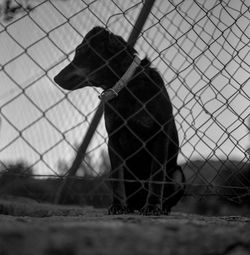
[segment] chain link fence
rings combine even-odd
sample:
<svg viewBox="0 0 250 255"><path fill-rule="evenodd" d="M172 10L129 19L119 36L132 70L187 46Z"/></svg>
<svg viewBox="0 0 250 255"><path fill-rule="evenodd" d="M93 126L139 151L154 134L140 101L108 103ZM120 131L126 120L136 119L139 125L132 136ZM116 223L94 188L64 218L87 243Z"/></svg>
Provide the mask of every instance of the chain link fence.
<svg viewBox="0 0 250 255"><path fill-rule="evenodd" d="M207 1L177 0L168 1L157 0L139 37L135 47L141 57L147 55L157 69L161 73L172 101L180 142L179 162L182 166L187 179L187 195L202 197L210 195L221 196L240 202L249 196L250 177L249 156L249 136L250 88L249 84L250 62L250 49L249 45L250 35L250 1L216 0ZM32 176L41 177L25 182L26 191L38 186L45 180L52 183L52 177L64 176L72 161L79 145L88 128L99 103L98 96L100 89L86 88L72 92L63 91L53 83L53 77L73 58L75 48L90 29L97 25L105 27L127 40L144 2L135 0L127 1L118 0L112 1L54 0L20 1L0 1L0 112L1 116L0 139L0 162L3 174L20 160L24 161L12 174L20 174L19 169L32 169ZM102 119L87 150L86 157L77 173L72 179L83 181L76 185L71 193L71 197L81 194L79 190L81 185L90 189L83 194L89 198L94 191L99 200L105 199L108 189L104 183L109 163L107 152L107 136ZM86 179L92 179L96 185L90 184ZM56 178L56 185L60 183L60 178Z"/></svg>

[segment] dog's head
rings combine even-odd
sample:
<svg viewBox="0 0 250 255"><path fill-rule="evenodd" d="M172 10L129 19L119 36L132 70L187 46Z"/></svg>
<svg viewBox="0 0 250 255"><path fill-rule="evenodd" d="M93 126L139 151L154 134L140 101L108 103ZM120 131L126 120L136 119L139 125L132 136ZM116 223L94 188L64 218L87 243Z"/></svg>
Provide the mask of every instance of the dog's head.
<svg viewBox="0 0 250 255"><path fill-rule="evenodd" d="M100 27L95 27L89 32L87 34L80 45L76 49L74 58L71 63L64 68L59 74L55 76L54 80L61 88L69 90L73 90L88 86L93 86L100 87L104 89L107 89L113 86L115 82L119 79L126 70L132 61L136 52L136 51L125 42L122 37L115 35L104 28Z"/></svg>

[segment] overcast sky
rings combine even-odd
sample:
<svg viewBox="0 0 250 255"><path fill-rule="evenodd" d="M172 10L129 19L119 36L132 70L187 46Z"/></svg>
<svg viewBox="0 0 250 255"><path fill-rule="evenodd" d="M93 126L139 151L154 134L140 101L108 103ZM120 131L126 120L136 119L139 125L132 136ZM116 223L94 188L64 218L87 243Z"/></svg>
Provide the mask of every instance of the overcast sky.
<svg viewBox="0 0 250 255"><path fill-rule="evenodd" d="M72 52L81 41L83 36L95 25L106 25L113 32L121 35L127 39L137 16L142 6L141 1L91 1L71 0L65 1L53 0L49 2L29 1L36 8L28 14L20 12L14 20L6 22L0 17L0 109L1 119L0 142L0 160L4 162L22 159L34 165L40 174L56 172L58 160L71 160L74 154L73 146L81 141L88 127L94 112L99 102L97 89L87 88L69 93L58 88L53 82L53 78L68 62L73 57ZM205 159L210 158L219 159L232 158L241 160L246 158L245 152L250 144L248 121L250 107L249 103L250 87L249 83L250 63L250 14L248 10L250 1L209 1L201 0L170 1L158 0L136 45L140 57L148 55L163 76L174 106L181 147L180 163L191 159ZM90 154L98 169L99 152L106 149L107 137L102 121L89 148Z"/></svg>

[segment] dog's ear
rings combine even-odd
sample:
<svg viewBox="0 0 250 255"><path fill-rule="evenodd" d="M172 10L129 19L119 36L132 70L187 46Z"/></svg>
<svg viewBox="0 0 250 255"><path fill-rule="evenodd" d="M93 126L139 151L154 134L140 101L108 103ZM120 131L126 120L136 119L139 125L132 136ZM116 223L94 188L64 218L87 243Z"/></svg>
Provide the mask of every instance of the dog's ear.
<svg viewBox="0 0 250 255"><path fill-rule="evenodd" d="M125 51L127 51L129 54L134 55L136 52L132 47L128 45L122 37L115 35L112 33L110 33L108 37L108 40L107 47L110 53L111 52L113 54Z"/></svg>
<svg viewBox="0 0 250 255"><path fill-rule="evenodd" d="M97 26L98 27L94 27L92 30L87 33L84 39L90 46L98 46L108 40L108 37L109 33L105 28Z"/></svg>

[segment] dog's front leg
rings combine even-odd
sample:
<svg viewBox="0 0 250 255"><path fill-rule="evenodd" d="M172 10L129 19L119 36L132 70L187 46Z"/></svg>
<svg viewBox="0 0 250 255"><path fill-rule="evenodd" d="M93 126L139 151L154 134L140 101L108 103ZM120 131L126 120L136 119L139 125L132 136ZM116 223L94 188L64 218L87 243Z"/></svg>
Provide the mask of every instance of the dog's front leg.
<svg viewBox="0 0 250 255"><path fill-rule="evenodd" d="M153 163L152 167L152 171L149 182L149 187L147 199L146 203L142 209L140 211L141 214L146 215L161 215L162 213L162 198L163 190L164 170L164 165L160 166L158 164L154 163Z"/></svg>
<svg viewBox="0 0 250 255"><path fill-rule="evenodd" d="M127 212L126 198L124 182L124 174L123 163L121 158L113 148L111 144L111 142L109 142L109 153L111 164L111 175L110 173L113 196L113 200L111 205L108 210L108 214L123 214Z"/></svg>
<svg viewBox="0 0 250 255"><path fill-rule="evenodd" d="M167 149L164 140L160 135L158 139L154 139L154 143L151 147L150 152L152 158L151 169L151 173L148 187L149 187L147 199L145 206L141 209L140 213L144 215L158 215L162 214L162 204L163 188L163 184L165 176L166 158Z"/></svg>

